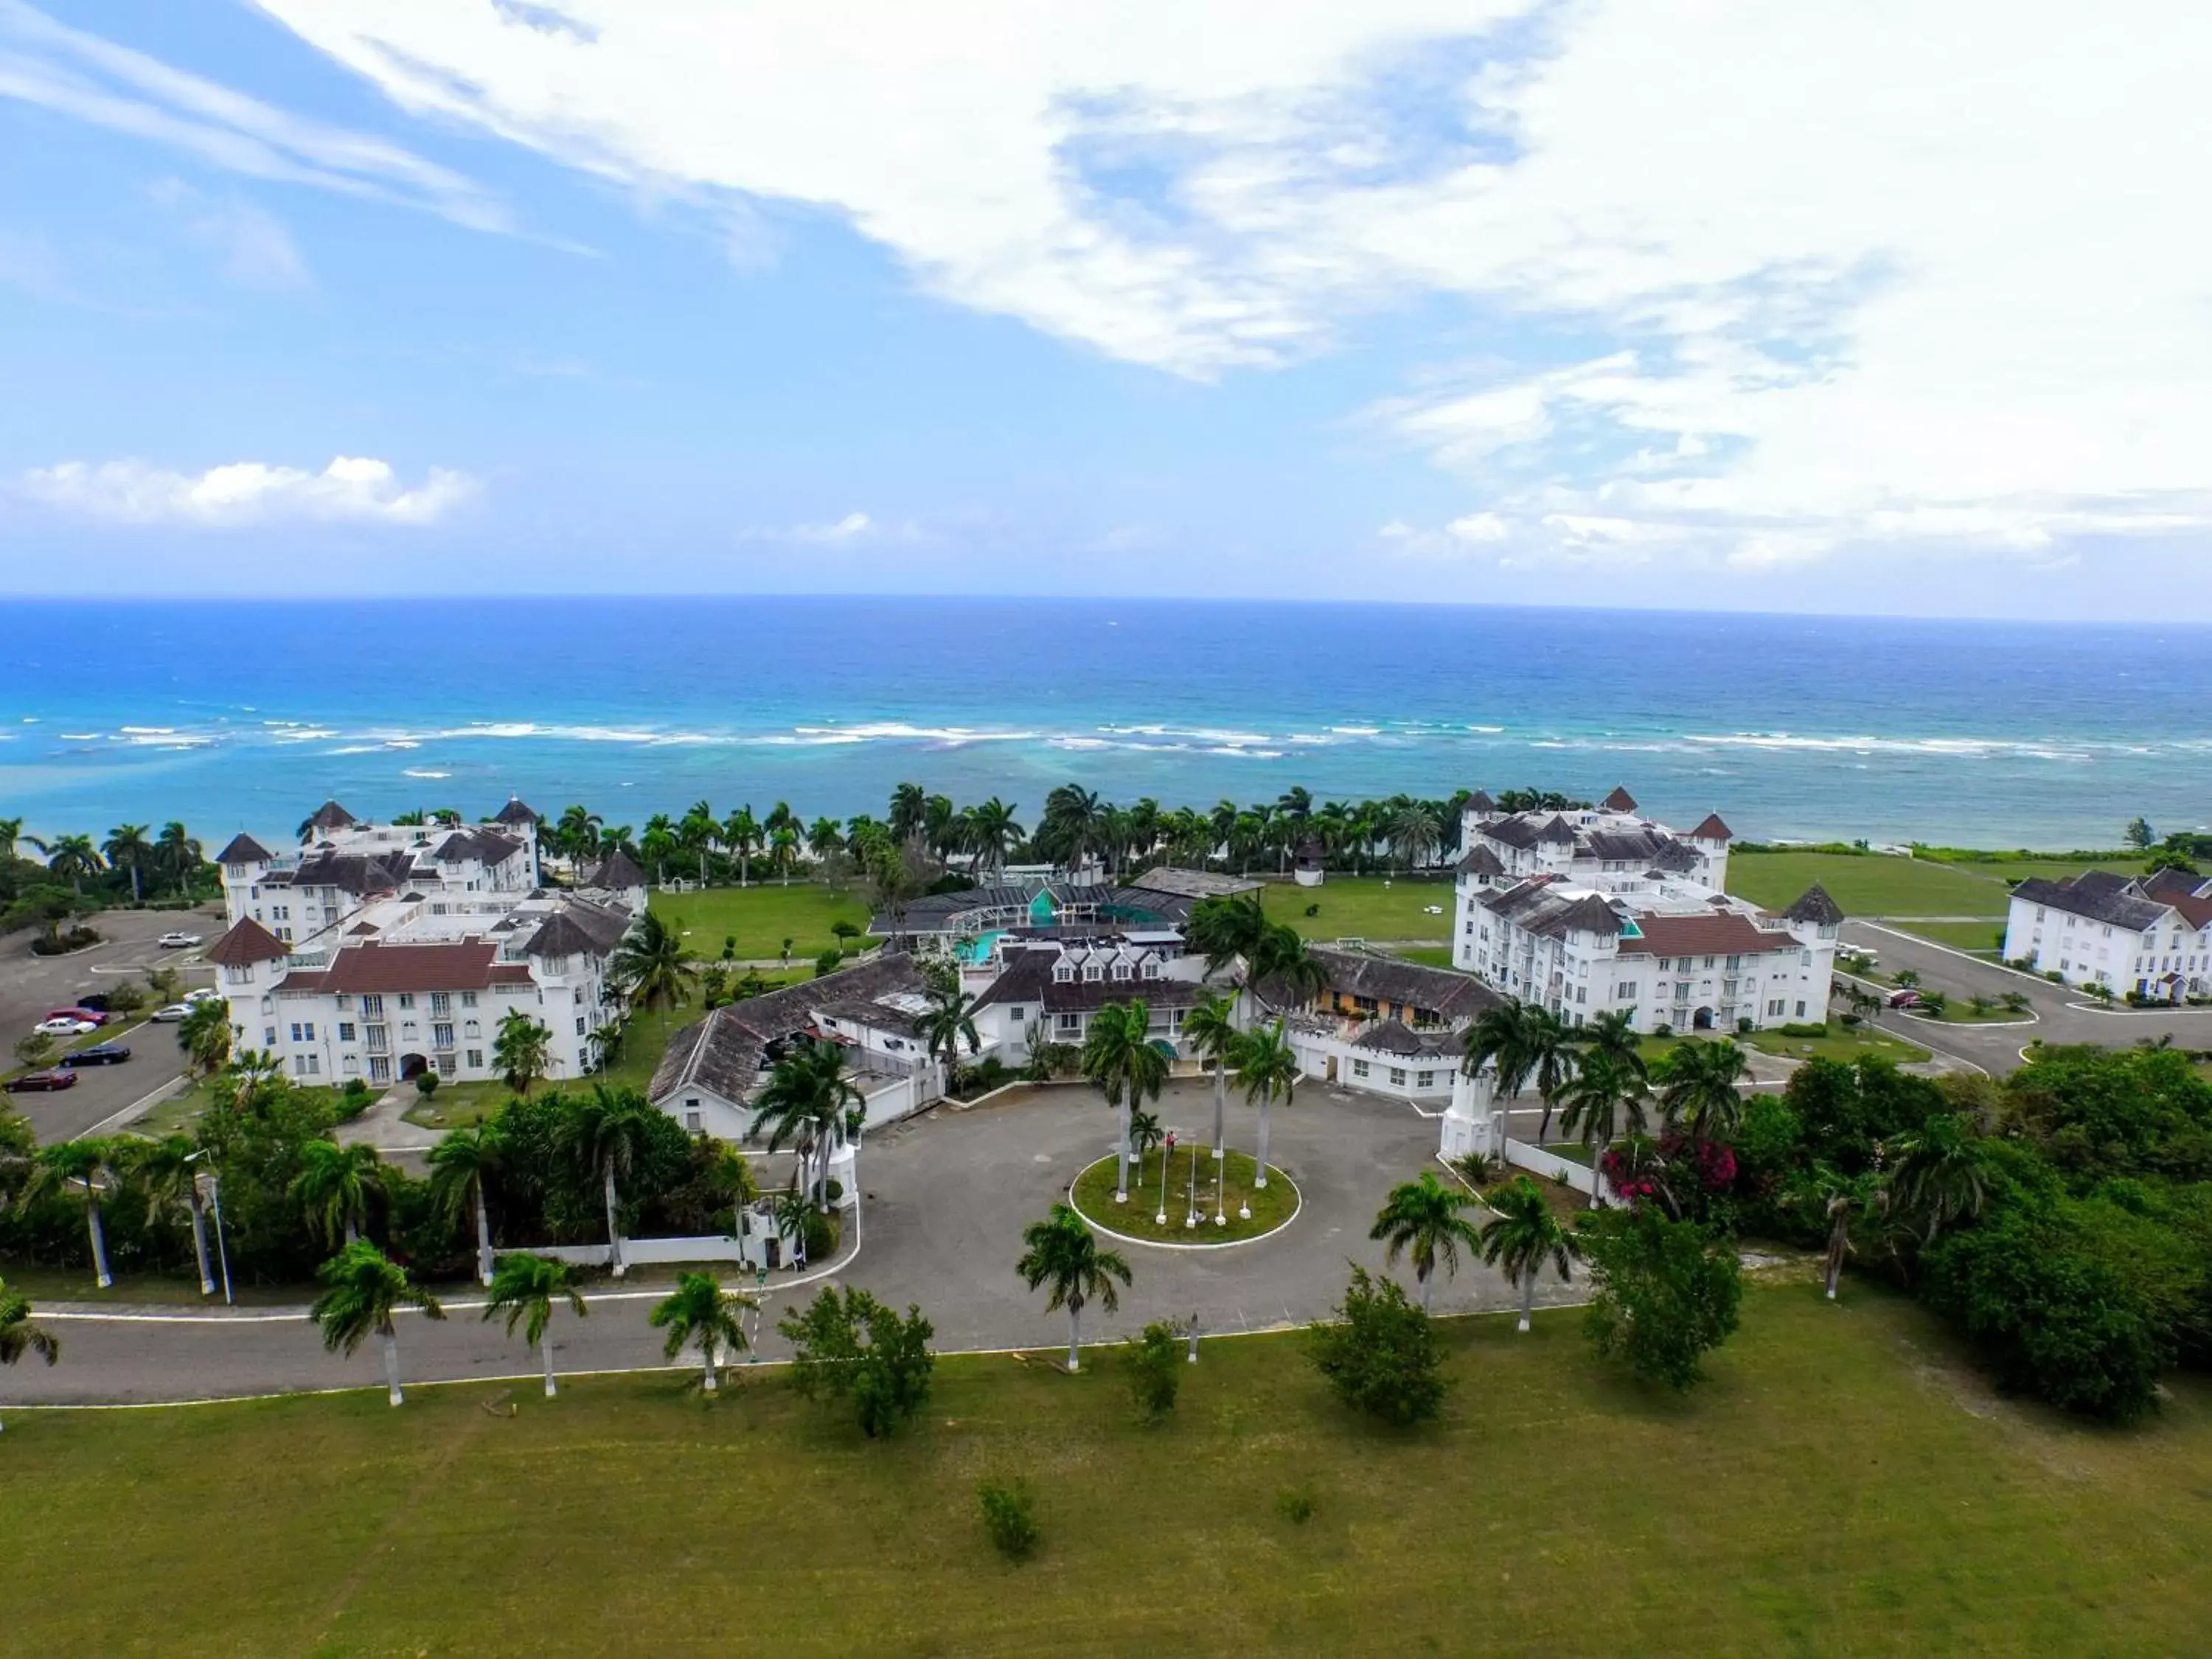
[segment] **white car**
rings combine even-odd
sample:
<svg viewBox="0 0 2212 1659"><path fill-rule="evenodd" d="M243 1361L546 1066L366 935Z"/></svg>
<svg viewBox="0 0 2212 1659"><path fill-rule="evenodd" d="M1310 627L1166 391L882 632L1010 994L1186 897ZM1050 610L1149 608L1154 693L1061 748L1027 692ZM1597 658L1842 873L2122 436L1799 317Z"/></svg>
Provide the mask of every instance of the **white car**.
<svg viewBox="0 0 2212 1659"><path fill-rule="evenodd" d="M161 935L156 942L159 947L164 949L179 949L198 946L203 943L203 936L179 931L171 931Z"/></svg>
<svg viewBox="0 0 2212 1659"><path fill-rule="evenodd" d="M192 1004L180 1002L156 1009L148 1018L156 1023L174 1023L182 1021L191 1012Z"/></svg>
<svg viewBox="0 0 2212 1659"><path fill-rule="evenodd" d="M223 1000L215 988L202 987L186 993L184 1000L186 1005L195 1005L205 1001Z"/></svg>
<svg viewBox="0 0 2212 1659"><path fill-rule="evenodd" d="M99 1030L98 1025L92 1022L56 1016L40 1023L34 1029L36 1033L53 1036L76 1036L88 1034Z"/></svg>

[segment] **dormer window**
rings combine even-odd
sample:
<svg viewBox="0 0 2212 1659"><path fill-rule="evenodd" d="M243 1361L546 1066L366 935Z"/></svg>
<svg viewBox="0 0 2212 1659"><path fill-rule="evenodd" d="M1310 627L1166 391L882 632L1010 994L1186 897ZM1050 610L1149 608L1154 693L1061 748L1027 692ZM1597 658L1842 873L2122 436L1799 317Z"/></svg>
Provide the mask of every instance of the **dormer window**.
<svg viewBox="0 0 2212 1659"><path fill-rule="evenodd" d="M1115 981L1127 981L1132 976L1130 964L1125 960L1117 960L1113 963L1112 976Z"/></svg>
<svg viewBox="0 0 2212 1659"><path fill-rule="evenodd" d="M1083 977L1085 983L1098 982L1103 979L1101 965L1095 962L1088 962L1084 966Z"/></svg>
<svg viewBox="0 0 2212 1659"><path fill-rule="evenodd" d="M1160 965L1158 960L1147 957L1143 963L1141 968L1141 977L1146 980L1158 980L1160 973Z"/></svg>
<svg viewBox="0 0 2212 1659"><path fill-rule="evenodd" d="M1071 963L1063 958L1054 965L1053 971L1054 981L1057 983L1066 983L1073 982L1074 976L1074 969Z"/></svg>

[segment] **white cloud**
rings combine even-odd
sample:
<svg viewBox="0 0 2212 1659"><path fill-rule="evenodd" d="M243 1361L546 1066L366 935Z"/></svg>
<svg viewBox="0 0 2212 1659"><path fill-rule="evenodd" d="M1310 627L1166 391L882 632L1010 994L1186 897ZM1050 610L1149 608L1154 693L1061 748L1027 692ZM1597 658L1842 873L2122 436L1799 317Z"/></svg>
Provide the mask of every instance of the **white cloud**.
<svg viewBox="0 0 2212 1659"><path fill-rule="evenodd" d="M266 210L240 199L213 200L176 179L158 181L149 192L155 203L175 217L188 239L209 252L228 281L263 292L286 292L308 289L314 285L304 257L285 224Z"/></svg>
<svg viewBox="0 0 2212 1659"><path fill-rule="evenodd" d="M1136 362L1200 377L1322 351L1361 309L1422 294L1462 301L1485 362L1376 411L1407 440L1480 481L1498 509L1571 545L1636 545L1750 564L1802 559L1860 540L2030 550L2066 536L2212 526L2212 222L2188 210L2211 139L2212 9L2167 4L2129 26L2092 27L2057 0L1879 0L1820 8L1725 0L1689 8L1624 0L1289 0L1195 12L1180 0L1050 5L1030 0L750 8L673 0L258 0L264 10L416 112L470 122L636 188L825 206L901 257L933 291ZM1644 526L1636 537L1574 526L1585 519ZM1411 106L1393 74L1431 76Z"/></svg>
<svg viewBox="0 0 2212 1659"><path fill-rule="evenodd" d="M507 210L468 179L376 137L301 118L88 33L62 25L20 0L0 0L0 97L32 103L88 123L173 147L217 168L255 178L299 184L424 209L477 230L511 229Z"/></svg>
<svg viewBox="0 0 2212 1659"><path fill-rule="evenodd" d="M476 494L476 482L461 472L434 467L417 488L403 487L391 465L377 459L338 457L319 473L258 462L234 463L193 474L163 469L140 461L68 462L27 472L20 483L24 493L49 507L90 517L132 525L177 524L214 527L339 520L416 526L434 523Z"/></svg>
<svg viewBox="0 0 2212 1659"><path fill-rule="evenodd" d="M833 522L822 524L801 524L789 532L790 538L797 541L831 544L852 542L881 533L880 530L867 513L855 511Z"/></svg>

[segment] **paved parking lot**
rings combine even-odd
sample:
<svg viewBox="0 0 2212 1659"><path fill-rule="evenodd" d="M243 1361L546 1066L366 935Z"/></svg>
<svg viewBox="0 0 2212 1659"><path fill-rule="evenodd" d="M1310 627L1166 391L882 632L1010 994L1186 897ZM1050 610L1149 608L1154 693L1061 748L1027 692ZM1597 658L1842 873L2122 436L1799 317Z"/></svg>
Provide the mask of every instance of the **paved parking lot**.
<svg viewBox="0 0 2212 1659"><path fill-rule="evenodd" d="M118 911L102 913L93 922L105 936L101 945L63 958L44 958L31 954L29 932L0 939L0 1034L10 1046L52 1010L127 980L143 985L145 968L164 962L178 969L188 987L213 983L213 970L200 962L201 951L161 951L154 941L171 930L197 933L211 942L222 928L220 914L206 911ZM9 1101L28 1119L41 1141L73 1138L99 1127L181 1074L173 1029L140 1021L126 1030L104 1027L100 1038L125 1042L132 1050L132 1060L117 1066L85 1068L76 1087L62 1092L9 1095Z"/></svg>

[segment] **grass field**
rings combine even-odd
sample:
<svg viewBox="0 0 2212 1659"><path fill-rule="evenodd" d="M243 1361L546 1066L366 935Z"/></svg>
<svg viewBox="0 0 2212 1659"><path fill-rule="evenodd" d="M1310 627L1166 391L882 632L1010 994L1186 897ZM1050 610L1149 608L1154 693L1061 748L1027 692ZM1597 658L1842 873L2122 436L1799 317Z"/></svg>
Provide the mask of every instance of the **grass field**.
<svg viewBox="0 0 2212 1659"><path fill-rule="evenodd" d="M1327 942L1340 938L1401 940L1449 939L1452 923L1454 886L1449 880L1427 879L1415 881L1377 877L1353 878L1331 873L1319 889L1301 888L1292 884L1270 884L1262 891L1262 904L1271 921L1291 925L1306 939ZM1304 914L1309 906L1317 907L1318 914L1310 917ZM1441 915L1426 915L1428 906L1440 907Z"/></svg>
<svg viewBox="0 0 2212 1659"><path fill-rule="evenodd" d="M1918 1656L2202 1652L2212 1600L2202 1527L2212 1474L2212 1389L2186 1379L2158 1420L2134 1433L2088 1432L1990 1397L1935 1325L1908 1303L1852 1284L1832 1308L1803 1284L1750 1292L1741 1329L1686 1400L1645 1393L1593 1359L1572 1312L1541 1314L1526 1338L1504 1317L1447 1324L1455 1387L1439 1426L1401 1436L1346 1417L1285 1338L1210 1343L1165 1426L1139 1426L1112 1357L1075 1377L1004 1357L945 1361L924 1420L886 1443L807 1407L764 1372L707 1401L685 1374L570 1381L550 1403L524 1385L417 1389L397 1412L377 1392L171 1411L11 1414L0 1492L0 1581L7 1584L6 1646L21 1654L1075 1654L1259 1652ZM1037 1494L1042 1547L1028 1565L1003 1564L981 1538L973 1490L983 1476L1022 1476ZM1311 1497L1304 1525L1282 1512L1287 1492Z"/></svg>
<svg viewBox="0 0 2212 1659"><path fill-rule="evenodd" d="M1406 960L1437 968L1453 968L1451 945L1444 945L1436 946L1407 945L1395 948L1389 953Z"/></svg>
<svg viewBox="0 0 2212 1659"><path fill-rule="evenodd" d="M2033 877L2057 880L2069 879L2090 869L2106 870L2132 877L2142 872L2146 860L2140 859L2107 859L2090 860L2041 860L2013 861L1965 861L1954 866L2008 884Z"/></svg>
<svg viewBox="0 0 2212 1659"><path fill-rule="evenodd" d="M791 885L758 884L745 888L720 887L685 893L652 893L649 907L681 932L688 933L685 945L695 960L720 959L725 939L734 935L736 958L755 960L780 957L784 938L793 939L792 961L807 963L839 942L830 929L837 921L848 921L864 931L869 920L866 902L857 891L837 891L820 883L794 883Z"/></svg>
<svg viewBox="0 0 2212 1659"><path fill-rule="evenodd" d="M1154 1224L1163 1202L1161 1173L1164 1149L1156 1149L1139 1162L1133 1161L1128 1202L1116 1206L1117 1160L1111 1156L1089 1165L1073 1183L1073 1206L1095 1225L1135 1238L1174 1244L1213 1244L1258 1238L1280 1227L1296 1213L1301 1199L1296 1184L1271 1160L1268 1187L1257 1190L1251 1185L1258 1164L1250 1155L1231 1149L1218 1162L1201 1148L1196 1159L1196 1199L1201 1218L1198 1230L1187 1230L1193 1159L1187 1149L1176 1148L1169 1169L1164 1202L1167 1223ZM1226 1191L1217 1195L1217 1178L1225 1167ZM1226 1217L1218 1228L1211 1219L1217 1212ZM1249 1219L1237 1212L1249 1207Z"/></svg>
<svg viewBox="0 0 2212 1659"><path fill-rule="evenodd" d="M1850 1062L1869 1056L1885 1058L1897 1064L1923 1063L1932 1057L1927 1048L1865 1027L1844 1027L1831 1021L1827 1036L1816 1038L1788 1036L1778 1031L1759 1031L1741 1040L1747 1046L1770 1055L1794 1059L1825 1058Z"/></svg>
<svg viewBox="0 0 2212 1659"><path fill-rule="evenodd" d="M1797 852L1737 853L1729 860L1729 890L1771 910L1784 908L1817 880L1849 915L2003 915L2007 903L2004 883L1963 868L1901 857Z"/></svg>
<svg viewBox="0 0 2212 1659"><path fill-rule="evenodd" d="M1892 924L1900 931L1948 946L1995 958L2002 927L2001 917L1984 921L1966 922L1901 922Z"/></svg>

